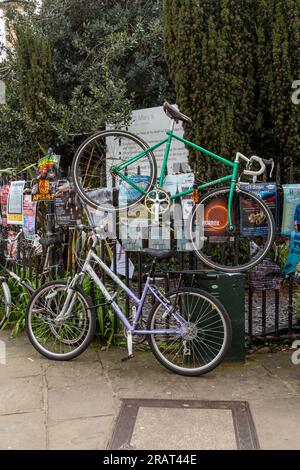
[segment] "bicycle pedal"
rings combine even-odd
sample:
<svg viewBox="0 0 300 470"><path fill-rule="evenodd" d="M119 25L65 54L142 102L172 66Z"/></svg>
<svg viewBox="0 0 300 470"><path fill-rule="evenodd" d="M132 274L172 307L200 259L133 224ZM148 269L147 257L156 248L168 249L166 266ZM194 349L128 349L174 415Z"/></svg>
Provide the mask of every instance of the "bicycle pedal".
<svg viewBox="0 0 300 470"><path fill-rule="evenodd" d="M134 355L129 355L131 356L127 356L121 359L122 362L127 362L129 360L134 358Z"/></svg>

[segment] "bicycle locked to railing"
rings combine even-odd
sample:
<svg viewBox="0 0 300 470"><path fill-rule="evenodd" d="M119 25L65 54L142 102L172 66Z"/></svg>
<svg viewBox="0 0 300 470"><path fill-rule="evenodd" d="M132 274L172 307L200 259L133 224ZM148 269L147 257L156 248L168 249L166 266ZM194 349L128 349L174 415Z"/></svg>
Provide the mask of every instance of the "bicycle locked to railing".
<svg viewBox="0 0 300 470"><path fill-rule="evenodd" d="M229 273L247 271L261 262L266 256L273 243L275 232L275 225L272 213L264 201L258 196L246 190L241 181L243 174L256 179L264 173L267 166L274 162L254 156L248 158L238 152L233 162L199 146L175 134L174 129L175 123L181 121L192 125L192 120L174 107L165 102L164 111L171 120L170 130L166 132L166 138L150 147L139 137L123 130L109 130L98 132L89 138L80 146L75 155L72 166L72 175L76 189L83 201L93 208L105 211L126 211L142 202L153 215L156 223L170 209L171 203L184 196L194 193L198 202L193 209L188 222L188 235L196 254L204 263L212 268ZM171 146L174 140L182 143L187 147L204 155L231 169L228 175L175 194L170 194L163 189ZM157 180L157 165L154 153L158 148L165 145L165 149L161 172ZM204 236L199 236L199 220L204 228ZM228 182L229 186L216 188L208 192L207 190ZM242 230L245 219L245 210L248 230ZM120 193L116 204L114 192ZM200 191L205 191L201 198L197 196ZM246 167L241 170L241 163L245 163ZM263 225L263 230L254 230Z"/></svg>
<svg viewBox="0 0 300 470"><path fill-rule="evenodd" d="M147 337L151 350L158 361L167 368L176 373L189 376L205 374L215 368L223 359L231 342L231 326L227 312L219 301L206 292L199 289L178 286L176 290L166 293L156 286L153 278L157 260L167 260L174 254L169 251L160 251L147 249L143 252L152 258L152 263L140 298L106 265L96 252L97 243L102 237L99 229L81 226L81 230L88 232L91 242L90 248L79 272L69 280L55 280L43 285L34 293L29 302L26 314L26 330L33 347L48 359L59 360L69 360L75 358L86 349L94 337L96 325L96 307L83 289L84 278L90 278L102 293L105 304L110 306L123 324L129 353L124 360L133 358L133 337ZM128 319L118 303L116 287L110 292L108 283L104 284L95 270L100 267L108 278L130 298L134 305L132 318ZM145 321L143 315L147 294L154 295L156 302Z"/></svg>
<svg viewBox="0 0 300 470"><path fill-rule="evenodd" d="M49 260L50 249L55 246L60 246L62 242L60 235L55 235L43 237L37 234L32 240L24 238L24 234L21 228L15 236L6 238L2 236L0 239L2 246L2 255L0 283L0 328L8 321L12 310L12 297L8 281L11 277L20 287L24 287L28 294L28 297L35 292L35 288L24 278L15 273L12 268L12 264L21 268L26 260L22 259L26 252L27 260L32 257L41 256L43 252L43 246L46 250L46 254L41 271L41 275L45 275L50 272L51 267Z"/></svg>

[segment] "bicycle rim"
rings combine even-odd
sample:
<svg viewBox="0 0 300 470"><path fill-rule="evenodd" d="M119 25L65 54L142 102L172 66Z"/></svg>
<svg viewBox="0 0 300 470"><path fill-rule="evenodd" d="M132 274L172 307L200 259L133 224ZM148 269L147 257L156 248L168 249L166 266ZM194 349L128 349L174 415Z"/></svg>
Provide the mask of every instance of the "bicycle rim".
<svg viewBox="0 0 300 470"><path fill-rule="evenodd" d="M119 165L132 157L141 153L149 147L143 140L134 135L124 131L115 131L111 130L98 133L86 140L77 151L72 166L72 174L75 186L81 198L89 205L95 209L111 212L118 210L125 210L141 202L156 182L156 164L154 154L150 152L120 171L136 185L144 190L144 193L133 187L128 182L124 182L117 174L112 174L110 170L114 166Z"/></svg>
<svg viewBox="0 0 300 470"><path fill-rule="evenodd" d="M200 209L196 205L190 221L190 235L194 245L194 251L204 264L223 272L242 272L252 269L264 259L272 246L275 233L275 225L271 211L259 197L243 189L237 187L234 193L232 208L233 230L228 229L228 204L229 188L222 188L207 194L200 199L200 203L204 208L204 219L200 223L204 223L204 239L200 248L194 243Z"/></svg>
<svg viewBox="0 0 300 470"><path fill-rule="evenodd" d="M177 334L152 334L149 341L152 351L158 360L166 367L176 373L184 375L202 375L214 369L223 359L231 340L231 331L229 318L222 305L212 297L198 289L186 288L166 295L172 303L177 311L187 322L190 332L184 336ZM177 329L179 325L174 316L164 316L165 312L164 306L158 303L150 315L148 326L150 330L159 329Z"/></svg>
<svg viewBox="0 0 300 470"><path fill-rule="evenodd" d="M93 313L84 294L78 290L74 293L76 297L72 310L71 315L60 324L55 324L55 319L61 311L67 295L66 288L66 283L54 283L43 286L32 298L29 304L26 319L26 326L28 335L34 347L42 354L49 358L60 360L66 360L77 356L87 347L94 333L94 328Z"/></svg>

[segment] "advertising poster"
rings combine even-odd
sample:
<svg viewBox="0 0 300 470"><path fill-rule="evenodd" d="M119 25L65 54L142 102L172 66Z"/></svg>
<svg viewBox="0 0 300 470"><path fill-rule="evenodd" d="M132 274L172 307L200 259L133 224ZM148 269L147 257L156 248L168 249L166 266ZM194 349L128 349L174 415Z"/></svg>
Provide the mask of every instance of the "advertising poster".
<svg viewBox="0 0 300 470"><path fill-rule="evenodd" d="M51 154L41 158L38 162L38 175L32 190L32 200L37 202L42 201L47 201L55 199L56 191L56 187L59 169L60 155Z"/></svg>
<svg viewBox="0 0 300 470"><path fill-rule="evenodd" d="M259 206L246 197L241 196L240 201L241 234L243 236L263 236L267 234L268 226L263 212ZM277 221L277 189L275 183L257 183L255 184L243 184L242 187L248 191L260 197L266 204L272 212L276 224Z"/></svg>
<svg viewBox="0 0 300 470"><path fill-rule="evenodd" d="M291 274L295 273L300 276L300 233L295 231L294 230L291 234L290 241L290 250L289 254L284 270L285 274Z"/></svg>
<svg viewBox="0 0 300 470"><path fill-rule="evenodd" d="M290 184L288 185L282 185L283 189L284 201L282 223L281 234L285 236L289 236L294 230L300 232L300 184Z"/></svg>
<svg viewBox="0 0 300 470"><path fill-rule="evenodd" d="M33 201L32 200L30 195L24 195L23 208L23 231L26 239L28 239L33 240L35 236L36 232L36 209L37 203Z"/></svg>
<svg viewBox="0 0 300 470"><path fill-rule="evenodd" d="M116 263L117 273L123 276L126 276L126 258L125 251L122 246L118 241L116 244L116 256L117 258ZM128 269L129 279L133 279L134 270L135 268L133 263L128 257ZM114 261L112 261L110 269L113 270L114 268Z"/></svg>
<svg viewBox="0 0 300 470"><path fill-rule="evenodd" d="M1 208L2 220L2 224L5 228L8 225L7 220L7 206L9 190L10 185L8 183L1 188L0 198Z"/></svg>
<svg viewBox="0 0 300 470"><path fill-rule="evenodd" d="M13 225L23 225L23 194L25 185L25 181L12 181L9 190L8 198L7 215L7 220L8 224Z"/></svg>
<svg viewBox="0 0 300 470"><path fill-rule="evenodd" d="M206 237L217 237L217 238L226 236L227 232L228 222L228 199L225 195L224 197L220 196L210 200L205 204L204 209L204 233ZM234 220L234 213L233 215L233 222Z"/></svg>
<svg viewBox="0 0 300 470"><path fill-rule="evenodd" d="M17 232L12 230L9 230L7 234L7 240L8 240L5 247L5 256L8 258L15 258L17 257L18 245L18 241L13 239L17 236Z"/></svg>
<svg viewBox="0 0 300 470"><path fill-rule="evenodd" d="M82 224L82 209L80 199L77 193L73 189L71 181L66 179L67 180L61 180L58 182L56 195L55 202L56 212L56 216L57 224L61 226L73 227Z"/></svg>
<svg viewBox="0 0 300 470"><path fill-rule="evenodd" d="M120 183L119 194L119 205L120 207L124 206L133 200L136 199L141 196L141 192L131 186L127 182L123 181ZM131 181L137 185L142 189L146 189L148 184L149 184L150 178L149 176L137 175L130 175L129 177Z"/></svg>

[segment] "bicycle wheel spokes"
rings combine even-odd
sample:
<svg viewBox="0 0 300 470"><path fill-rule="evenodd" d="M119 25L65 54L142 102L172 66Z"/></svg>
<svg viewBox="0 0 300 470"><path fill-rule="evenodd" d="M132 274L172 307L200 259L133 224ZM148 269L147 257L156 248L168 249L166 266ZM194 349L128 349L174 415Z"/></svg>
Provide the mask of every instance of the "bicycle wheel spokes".
<svg viewBox="0 0 300 470"><path fill-rule="evenodd" d="M58 323L55 320L62 310L67 296L67 292L64 285L58 286L50 286L42 291L36 296L31 303L28 313L28 324L31 336L35 343L34 345L38 345L40 351L61 356L71 354L81 347L89 333L91 320L83 296L78 292L73 293L76 297L74 301L71 314L65 319Z"/></svg>
<svg viewBox="0 0 300 470"><path fill-rule="evenodd" d="M174 334L155 334L151 335L150 345L155 355L165 366L178 373L190 375L199 375L207 372L215 367L219 364L223 357L230 340L230 324L226 313L222 307L217 305L213 299L207 295L196 289L183 289L177 293L172 293L168 297L177 313L187 321L188 332L184 335ZM162 329L166 330L171 329L178 329L180 326L173 315L165 317L165 309L162 305L158 305L152 314L149 327L155 330Z"/></svg>
<svg viewBox="0 0 300 470"><path fill-rule="evenodd" d="M80 148L76 154L73 162L72 171L75 185L81 197L89 204L93 207L108 211L121 210L136 203L144 197L144 193L133 187L122 179L117 173L112 172L112 167L120 165L129 159L142 153L148 147L143 142L136 137L124 131L105 131L97 134L85 142ZM139 187L147 192L154 183L156 176L155 163L153 158L153 154L146 154L139 159L120 169L120 172L132 181ZM120 191L118 199L114 198L111 189L115 188Z"/></svg>
<svg viewBox="0 0 300 470"><path fill-rule="evenodd" d="M225 188L209 193L200 199L200 204L204 206L204 243L200 249L194 244L195 252L206 265L225 272L237 272L249 270L264 259L272 245L275 230L273 217L269 209L259 197L242 189L235 190L233 198L232 209L233 230L228 229L228 210L229 188ZM192 216L190 227L191 237L194 241L199 221L197 206Z"/></svg>

